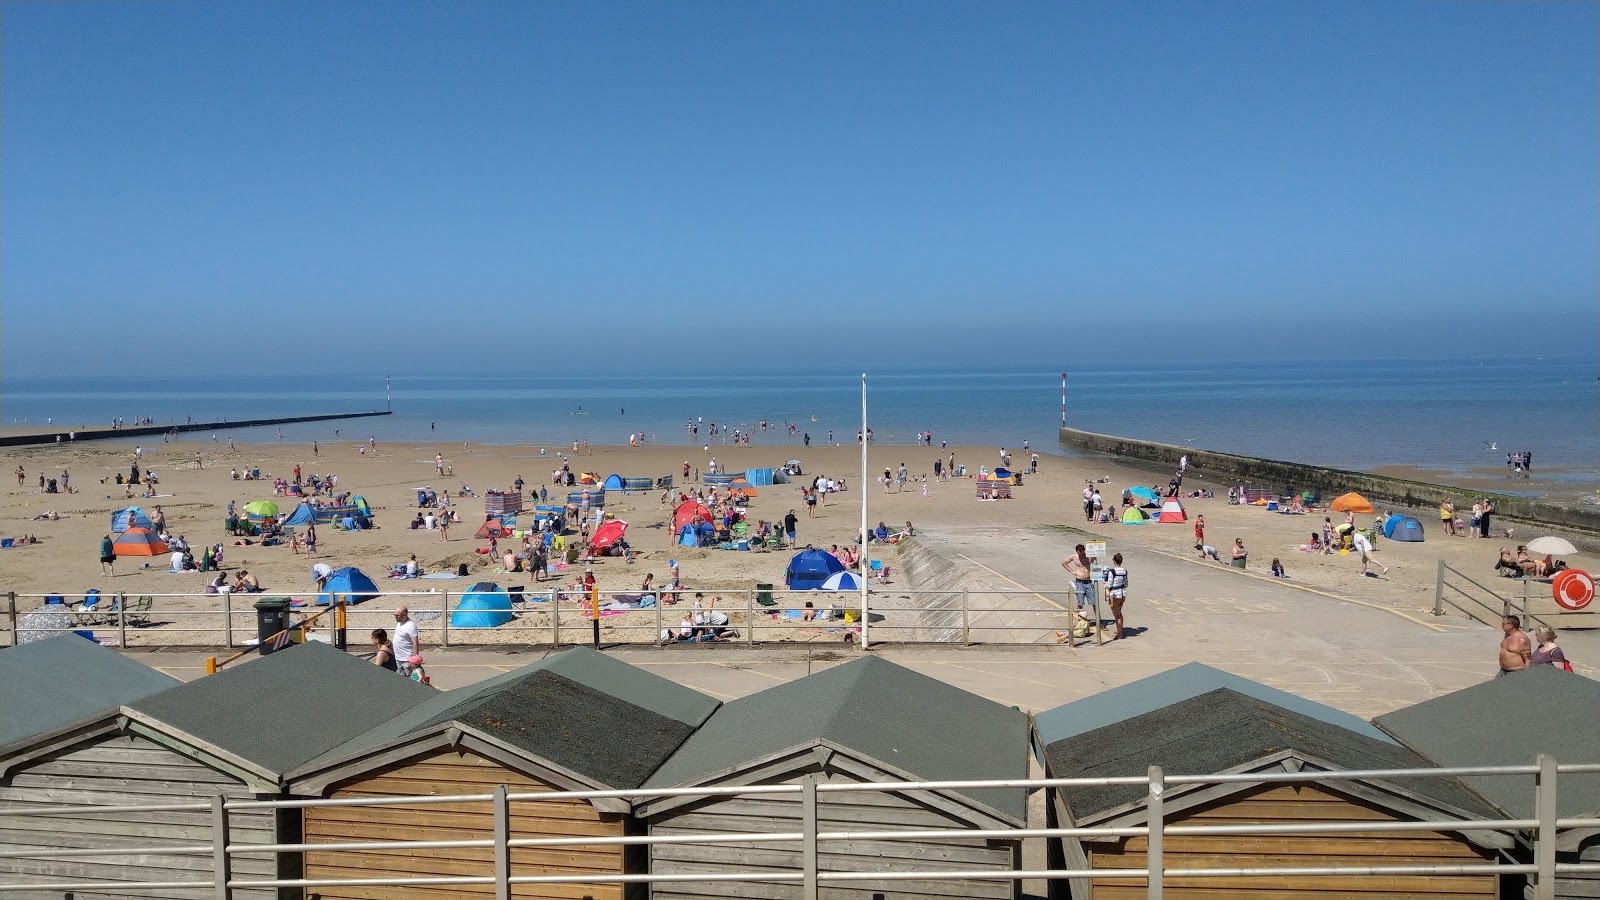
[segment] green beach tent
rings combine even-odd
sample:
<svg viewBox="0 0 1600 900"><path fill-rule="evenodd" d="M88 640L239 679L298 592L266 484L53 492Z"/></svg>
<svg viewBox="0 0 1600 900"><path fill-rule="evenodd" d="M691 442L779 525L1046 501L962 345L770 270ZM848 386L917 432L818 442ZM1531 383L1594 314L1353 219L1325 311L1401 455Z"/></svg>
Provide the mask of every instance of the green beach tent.
<svg viewBox="0 0 1600 900"><path fill-rule="evenodd" d="M1128 507L1123 512L1121 520L1123 525L1142 525L1147 523L1148 517L1146 513L1139 507Z"/></svg>

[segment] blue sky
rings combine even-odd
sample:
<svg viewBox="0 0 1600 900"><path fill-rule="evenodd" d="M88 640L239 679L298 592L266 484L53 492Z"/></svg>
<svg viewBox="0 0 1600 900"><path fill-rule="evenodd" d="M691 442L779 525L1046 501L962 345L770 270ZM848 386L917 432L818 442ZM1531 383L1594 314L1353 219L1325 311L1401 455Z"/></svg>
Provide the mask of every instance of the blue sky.
<svg viewBox="0 0 1600 900"><path fill-rule="evenodd" d="M257 354L316 351L343 368L473 370L491 341L518 370L573 365L581 337L610 360L669 366L690 348L729 366L1016 361L1142 354L1235 359L1265 353L1454 355L1595 354L1600 315L1599 5L1592 3L1206 3L9 3L0 8L0 297L6 374L42 374L76 342L76 371L124 371L129 358L198 371Z"/></svg>

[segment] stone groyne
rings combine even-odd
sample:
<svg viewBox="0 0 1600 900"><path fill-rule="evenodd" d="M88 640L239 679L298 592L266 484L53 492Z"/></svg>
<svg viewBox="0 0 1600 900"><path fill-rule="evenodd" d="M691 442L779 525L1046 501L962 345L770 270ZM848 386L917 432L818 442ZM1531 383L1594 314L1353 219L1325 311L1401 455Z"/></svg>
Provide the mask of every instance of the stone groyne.
<svg viewBox="0 0 1600 900"><path fill-rule="evenodd" d="M1326 499L1354 490L1378 505L1388 505L1413 510L1435 509L1444 498L1450 497L1464 517L1475 498L1486 497L1494 502L1497 517L1513 522L1565 528L1600 536L1600 509L1351 471L1219 452L1062 427L1059 442L1065 447L1175 468L1178 459L1187 453L1191 466L1201 472L1214 489L1222 490L1229 481L1300 490L1316 490Z"/></svg>
<svg viewBox="0 0 1600 900"><path fill-rule="evenodd" d="M367 412L279 417L247 420L123 427L114 429L52 431L32 434L0 435L0 446L23 446L51 444L68 441L70 435L73 442L144 436L155 436L175 432L217 431L231 429L382 416L392 415L392 411L373 411Z"/></svg>

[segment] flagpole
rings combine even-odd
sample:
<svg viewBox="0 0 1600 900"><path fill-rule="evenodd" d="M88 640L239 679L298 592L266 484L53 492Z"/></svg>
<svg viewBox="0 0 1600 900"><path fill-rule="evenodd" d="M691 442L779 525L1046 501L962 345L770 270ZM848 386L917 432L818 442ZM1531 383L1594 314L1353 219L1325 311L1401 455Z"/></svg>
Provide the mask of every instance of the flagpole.
<svg viewBox="0 0 1600 900"><path fill-rule="evenodd" d="M1067 427L1067 373L1063 372L1062 375L1061 395L1062 399L1061 410L1061 427Z"/></svg>
<svg viewBox="0 0 1600 900"><path fill-rule="evenodd" d="M390 375L386 375L386 410L393 412L392 410Z"/></svg>
<svg viewBox="0 0 1600 900"><path fill-rule="evenodd" d="M861 596L861 646L863 650L870 649L869 636L869 596L870 567L868 533L868 468L867 375L863 372L862 379L861 471L860 485L861 497L861 528L860 532L861 548L859 577Z"/></svg>

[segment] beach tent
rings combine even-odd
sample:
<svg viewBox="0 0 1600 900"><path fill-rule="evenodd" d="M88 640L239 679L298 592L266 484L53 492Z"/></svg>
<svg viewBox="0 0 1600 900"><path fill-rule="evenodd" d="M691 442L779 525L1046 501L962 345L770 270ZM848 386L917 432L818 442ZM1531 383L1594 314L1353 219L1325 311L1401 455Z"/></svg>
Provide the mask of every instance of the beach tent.
<svg viewBox="0 0 1600 900"><path fill-rule="evenodd" d="M1423 526L1416 518L1408 516L1396 516L1390 515L1385 523L1384 528L1384 536L1391 540L1402 542L1424 542Z"/></svg>
<svg viewBox="0 0 1600 900"><path fill-rule="evenodd" d="M1154 507L1159 506L1161 502L1159 495L1150 488L1142 486L1134 486L1128 490L1132 495L1142 501L1139 505Z"/></svg>
<svg viewBox="0 0 1600 900"><path fill-rule="evenodd" d="M301 503L280 523L284 526L308 526L314 524L316 520L315 508L306 503Z"/></svg>
<svg viewBox="0 0 1600 900"><path fill-rule="evenodd" d="M747 499L758 496L758 493L752 485L748 482L741 479L733 482L728 486L729 494Z"/></svg>
<svg viewBox="0 0 1600 900"><path fill-rule="evenodd" d="M791 560L785 574L785 584L792 590L812 590L819 589L831 574L845 571L843 564L830 553L816 549L806 549L796 554Z"/></svg>
<svg viewBox="0 0 1600 900"><path fill-rule="evenodd" d="M497 627L511 621L513 617L510 595L496 583L486 581L477 583L462 597L450 619L451 627L464 628L488 628Z"/></svg>
<svg viewBox="0 0 1600 900"><path fill-rule="evenodd" d="M1184 523L1187 519L1185 511L1178 499L1174 497L1165 500L1157 517L1157 521L1161 523Z"/></svg>
<svg viewBox="0 0 1600 900"><path fill-rule="evenodd" d="M769 486L774 484L774 469L770 468L752 468L745 471L745 479L753 486Z"/></svg>
<svg viewBox="0 0 1600 900"><path fill-rule="evenodd" d="M1369 501L1357 493L1351 492L1340 496L1331 503L1331 510L1338 512L1352 512L1364 514L1371 514L1376 510Z"/></svg>
<svg viewBox="0 0 1600 900"><path fill-rule="evenodd" d="M475 534L476 538L481 539L500 538L511 534L511 529L507 528L497 519L492 518L485 521Z"/></svg>
<svg viewBox="0 0 1600 900"><path fill-rule="evenodd" d="M618 474L613 473L604 480L603 487L606 490L616 490L620 491L625 490L626 485L623 477Z"/></svg>
<svg viewBox="0 0 1600 900"><path fill-rule="evenodd" d="M373 580L355 567L344 567L334 571L326 583L324 592L318 595L317 605L327 605L331 602L330 595L338 595L350 604L356 604L377 597L380 593Z"/></svg>
<svg viewBox="0 0 1600 900"><path fill-rule="evenodd" d="M828 576L820 585L819 590L840 591L859 591L861 587L861 580L857 574L847 571L840 571Z"/></svg>
<svg viewBox="0 0 1600 900"><path fill-rule="evenodd" d="M151 557L164 555L170 552L169 546L148 528L135 526L128 529L113 542L114 555L118 557L131 556L147 556Z"/></svg>
<svg viewBox="0 0 1600 900"><path fill-rule="evenodd" d="M679 538L678 543L683 546L689 546L694 547L703 546L713 540L715 536L715 528L711 523L705 522L695 523L691 522L683 526L679 531Z"/></svg>
<svg viewBox="0 0 1600 900"><path fill-rule="evenodd" d="M696 525L701 522L714 523L714 518L709 510L702 504L694 500L688 500L675 507L673 519L674 530L681 532L684 527L690 525Z"/></svg>
<svg viewBox="0 0 1600 900"><path fill-rule="evenodd" d="M1122 514L1121 522L1125 525L1139 525L1146 524L1148 520L1148 515L1141 509L1137 507L1128 507Z"/></svg>
<svg viewBox="0 0 1600 900"><path fill-rule="evenodd" d="M357 495L352 498L351 503L362 515L371 518L372 514L368 503L362 495Z"/></svg>
<svg viewBox="0 0 1600 900"><path fill-rule="evenodd" d="M604 550L610 547L623 537L628 527L628 522L621 520L611 520L600 525L595 531L591 541L591 546L597 551Z"/></svg>
<svg viewBox="0 0 1600 900"><path fill-rule="evenodd" d="M152 529L153 525L142 509L136 506L132 506L118 511L112 514L111 532L122 533L133 527Z"/></svg>

